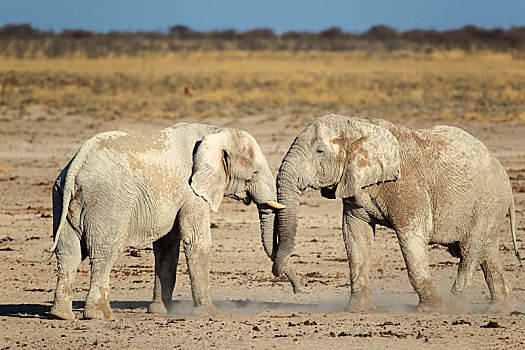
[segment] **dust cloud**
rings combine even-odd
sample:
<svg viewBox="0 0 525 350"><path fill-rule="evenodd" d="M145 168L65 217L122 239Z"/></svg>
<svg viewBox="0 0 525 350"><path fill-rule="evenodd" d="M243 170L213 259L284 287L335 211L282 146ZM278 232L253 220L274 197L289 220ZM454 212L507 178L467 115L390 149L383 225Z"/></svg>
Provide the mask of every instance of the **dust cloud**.
<svg viewBox="0 0 525 350"><path fill-rule="evenodd" d="M271 302L252 300L214 300L213 302L223 313L232 314L254 314L272 311L287 311L299 313L332 313L345 311L344 310L348 302L348 297L320 301L315 303L297 303ZM417 298L409 295L405 296L393 296L380 295L372 297L379 312L415 312L415 306L417 302ZM190 300L173 301L168 317L191 315L193 306L193 302Z"/></svg>
<svg viewBox="0 0 525 350"><path fill-rule="evenodd" d="M330 313L343 312L349 299L345 297L312 303L299 303L269 302L253 300L213 300L214 304L225 314L255 314L273 311L286 311L298 313ZM376 312L405 313L417 313L417 295L405 294L407 295L374 295L373 300L376 305ZM477 313L485 313L488 306L488 301L478 302L470 304L470 311L463 305L458 304L458 301L450 296L444 296L444 300L446 307L443 313L448 314ZM173 302L171 309L167 317L188 316L192 315L193 304L193 300L180 300ZM525 312L525 303L521 303L515 311L521 312Z"/></svg>

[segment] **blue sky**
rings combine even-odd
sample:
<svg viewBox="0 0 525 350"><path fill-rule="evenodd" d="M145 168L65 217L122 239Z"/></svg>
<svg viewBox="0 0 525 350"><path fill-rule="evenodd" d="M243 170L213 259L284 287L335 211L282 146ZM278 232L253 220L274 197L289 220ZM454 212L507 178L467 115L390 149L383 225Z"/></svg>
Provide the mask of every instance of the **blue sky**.
<svg viewBox="0 0 525 350"><path fill-rule="evenodd" d="M269 28L279 33L291 30L304 30L316 32L333 26L337 26L348 32L360 33L377 24L385 24L401 31L417 28L441 30L459 28L467 24L472 24L486 28L520 26L525 26L525 0L345 0L163 0L0 0L0 26L10 23L28 23L37 28L45 30L51 29L58 32L64 29L83 29L106 32L111 30L126 31L148 30L166 31L168 27L177 24L184 24L195 30L203 31L233 29L240 31L256 28Z"/></svg>

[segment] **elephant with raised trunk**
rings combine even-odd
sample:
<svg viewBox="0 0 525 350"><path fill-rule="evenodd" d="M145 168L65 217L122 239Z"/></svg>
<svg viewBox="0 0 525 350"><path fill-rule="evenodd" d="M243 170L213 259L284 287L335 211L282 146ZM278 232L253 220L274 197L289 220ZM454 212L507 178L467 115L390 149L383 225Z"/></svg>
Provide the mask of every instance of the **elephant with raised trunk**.
<svg viewBox="0 0 525 350"><path fill-rule="evenodd" d="M277 178L277 200L287 208L267 216L275 215L274 232L278 240L273 267L274 276L280 276L284 269L288 269L297 229L298 213L301 194L309 190L320 190L322 196L330 199L343 198L343 217L342 230L350 267L351 295L346 311L373 310L375 306L371 299L369 276L372 241L377 224L395 230L407 268L408 277L419 298L418 311L441 310L445 306L430 276L427 249L428 244L440 244L447 247L451 254L460 259L457 276L452 288L452 294L463 300L471 284L473 272L481 265L491 296L491 310L497 310L515 307L515 299L510 296L510 286L505 280L498 254L499 242L499 227L508 212L516 256L519 258L515 237L516 230L512 189L505 169L480 141L461 129L450 126L438 126L428 129L413 129L380 119L330 115L314 119L296 138L282 162Z"/></svg>
<svg viewBox="0 0 525 350"><path fill-rule="evenodd" d="M266 160L254 138L244 131L199 124L177 124L171 127L143 135L132 135L121 132L108 132L99 134L86 141L58 177L53 188L53 218L54 243L51 250L57 254L58 276L54 302L50 314L56 318L73 319L72 306L73 283L79 263L89 255L91 267L90 285L85 304L84 317L106 319L113 315L109 302L109 275L118 254L127 246L141 247L153 243L155 258L155 285L151 311L170 307L175 281L181 240L185 251L194 302L194 313L198 315L216 315L221 312L212 304L210 297L209 272L211 239L210 232L210 210L217 211L224 195L248 204L252 201L264 212L284 207L276 202L275 182ZM271 255L273 247L268 242L265 246Z"/></svg>

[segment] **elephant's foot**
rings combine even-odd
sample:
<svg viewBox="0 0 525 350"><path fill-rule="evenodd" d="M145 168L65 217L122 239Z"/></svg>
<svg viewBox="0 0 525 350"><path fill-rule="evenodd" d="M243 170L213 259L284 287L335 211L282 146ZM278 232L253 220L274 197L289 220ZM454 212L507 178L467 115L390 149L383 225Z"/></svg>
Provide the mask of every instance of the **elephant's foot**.
<svg viewBox="0 0 525 350"><path fill-rule="evenodd" d="M350 300L346 306L344 310L346 312L363 312L372 311L376 310L376 307L372 300L371 301L370 295L364 295L360 296L352 295Z"/></svg>
<svg viewBox="0 0 525 350"><path fill-rule="evenodd" d="M192 315L198 317L214 317L221 316L222 312L216 307L215 306L210 304L211 305L206 305L194 306L193 310L192 311Z"/></svg>
<svg viewBox="0 0 525 350"><path fill-rule="evenodd" d="M49 316L49 317L55 319L68 320L72 320L76 319L74 314L69 306L60 307L55 305L53 305L50 311Z"/></svg>
<svg viewBox="0 0 525 350"><path fill-rule="evenodd" d="M163 302L159 301L153 301L147 308L147 313L157 314L161 315L165 315L169 312L168 311Z"/></svg>
<svg viewBox="0 0 525 350"><path fill-rule="evenodd" d="M442 299L438 294L436 289L433 283L429 278L424 278L426 279L419 280L417 284L413 284L414 288L417 292L419 296L419 303L415 309L419 312L441 312L445 311L445 305Z"/></svg>
<svg viewBox="0 0 525 350"><path fill-rule="evenodd" d="M114 314L109 305L109 303L101 303L94 305L90 305L86 304L83 315L84 319L104 319L108 320L114 318Z"/></svg>
<svg viewBox="0 0 525 350"><path fill-rule="evenodd" d="M70 274L65 273L61 273L58 280L53 303L49 313L50 318L66 320L74 320L75 316L72 311L73 288Z"/></svg>
<svg viewBox="0 0 525 350"><path fill-rule="evenodd" d="M420 298L419 304L418 305L416 309L419 312L441 312L445 310L445 305L441 297L440 298L437 294L426 298Z"/></svg>
<svg viewBox="0 0 525 350"><path fill-rule="evenodd" d="M506 299L500 299L492 300L489 305L487 309L487 312L494 313L505 313L514 311L518 306L519 304L518 300L514 297L511 296Z"/></svg>
<svg viewBox="0 0 525 350"><path fill-rule="evenodd" d="M96 287L90 287L86 301L83 315L85 319L106 319L106 320L114 318L113 312L110 306L109 297L109 287L98 286Z"/></svg>

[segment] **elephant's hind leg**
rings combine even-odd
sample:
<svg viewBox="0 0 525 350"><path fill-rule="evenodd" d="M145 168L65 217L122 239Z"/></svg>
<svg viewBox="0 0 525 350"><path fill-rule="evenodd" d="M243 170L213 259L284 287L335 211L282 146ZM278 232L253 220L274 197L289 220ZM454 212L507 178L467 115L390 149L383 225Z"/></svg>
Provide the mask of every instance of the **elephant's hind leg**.
<svg viewBox="0 0 525 350"><path fill-rule="evenodd" d="M91 268L90 285L85 304L84 314L84 318L89 319L113 319L113 314L109 302L109 283L110 273L118 255L118 247L115 245L105 245L103 246L98 246L96 250L90 249L90 258Z"/></svg>
<svg viewBox="0 0 525 350"><path fill-rule="evenodd" d="M485 277L491 297L491 301L489 306L488 311L493 312L505 312L514 310L518 304L517 300L511 296L511 287L505 279L503 269L500 260L499 260L498 245L496 244L494 249L491 249L488 253L482 260L481 267Z"/></svg>
<svg viewBox="0 0 525 350"><path fill-rule="evenodd" d="M75 319L72 309L73 285L78 266L82 260L81 243L77 234L68 224L64 228L57 245L56 251L58 275L57 283L55 292L54 301L50 311L50 316L59 319Z"/></svg>
<svg viewBox="0 0 525 350"><path fill-rule="evenodd" d="M454 311L469 312L470 310L470 303L468 299L468 295L472 282L473 273L475 272L479 262L477 258L473 258L473 254L463 249L460 255L460 260L458 268L458 273L451 291L453 298L451 301Z"/></svg>
<svg viewBox="0 0 525 350"><path fill-rule="evenodd" d="M172 299L172 295L176 281L176 275L180 249L180 235L178 227L178 222L176 222L171 232L153 243L153 247L155 258L155 279L152 302L148 307L148 312L163 314L169 312Z"/></svg>

